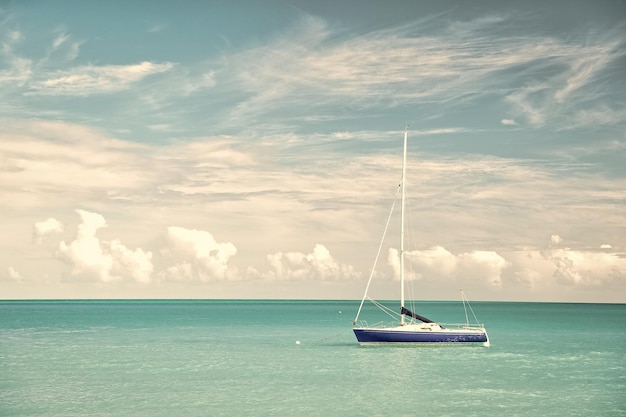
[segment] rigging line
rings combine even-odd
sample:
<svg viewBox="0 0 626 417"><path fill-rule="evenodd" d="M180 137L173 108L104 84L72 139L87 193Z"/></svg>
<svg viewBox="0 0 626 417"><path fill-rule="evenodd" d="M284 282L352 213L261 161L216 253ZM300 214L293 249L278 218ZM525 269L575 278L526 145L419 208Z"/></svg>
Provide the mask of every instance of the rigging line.
<svg viewBox="0 0 626 417"><path fill-rule="evenodd" d="M396 319L400 316L397 312L390 308L384 305L379 302L368 297L369 302L370 301L383 312L389 316L394 319Z"/></svg>
<svg viewBox="0 0 626 417"><path fill-rule="evenodd" d="M466 325L469 325L469 321L467 311L466 302L466 298L462 288L461 290L461 294L463 306L465 314L466 320Z"/></svg>
<svg viewBox="0 0 626 417"><path fill-rule="evenodd" d="M379 258L385 238L390 222L398 197L401 187L401 185L399 185L389 214L383 234L378 250L368 281L365 292L360 304L355 318L353 324L357 322L363 306L364 302L367 297L368 292Z"/></svg>
<svg viewBox="0 0 626 417"><path fill-rule="evenodd" d="M463 290L461 290L463 298L467 301L467 304L473 316L473 317L477 324L481 324L480 323L475 314L468 299L467 298Z"/></svg>

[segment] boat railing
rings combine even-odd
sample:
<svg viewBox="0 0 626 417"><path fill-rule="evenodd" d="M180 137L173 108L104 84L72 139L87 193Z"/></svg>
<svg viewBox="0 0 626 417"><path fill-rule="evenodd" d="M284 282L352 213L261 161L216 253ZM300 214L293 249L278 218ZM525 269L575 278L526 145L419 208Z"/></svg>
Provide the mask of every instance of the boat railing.
<svg viewBox="0 0 626 417"><path fill-rule="evenodd" d="M480 323L475 324L463 323L438 323L443 327L449 328L466 329L484 329L484 324Z"/></svg>
<svg viewBox="0 0 626 417"><path fill-rule="evenodd" d="M379 328L394 327L398 325L398 323L394 322L395 323L390 323L382 321L373 324L369 324L366 320L360 320L354 324L354 327L361 328L373 327L374 328Z"/></svg>
<svg viewBox="0 0 626 417"><path fill-rule="evenodd" d="M484 329L484 324L478 323L474 324L466 323L438 323L438 322L434 323L444 328L450 329L467 330L479 330ZM406 324L424 324L418 321L412 321Z"/></svg>
<svg viewBox="0 0 626 417"><path fill-rule="evenodd" d="M438 323L442 328L455 329L459 329L478 330L485 329L484 324L480 323L473 324L467 323ZM380 328L397 327L399 323L395 322L386 322L382 321L371 324L364 320L360 320L354 323L354 327L359 328ZM413 321L406 324L414 324L419 322Z"/></svg>

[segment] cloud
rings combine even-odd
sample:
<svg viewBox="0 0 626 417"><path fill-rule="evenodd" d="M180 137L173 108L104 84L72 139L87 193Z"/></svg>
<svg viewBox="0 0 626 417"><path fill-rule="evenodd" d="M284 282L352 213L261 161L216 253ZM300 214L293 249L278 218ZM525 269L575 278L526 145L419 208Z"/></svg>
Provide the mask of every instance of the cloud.
<svg viewBox="0 0 626 417"><path fill-rule="evenodd" d="M59 244L58 253L59 258L72 266L71 275L80 277L91 278L95 277L97 280L105 282L117 280L116 277L111 276L111 271L113 264L113 260L111 254L105 252L100 241L95 235L98 229L106 226L106 222L101 215L81 210L76 210L81 218L82 222L78 227L76 238L74 241L67 243L63 241Z"/></svg>
<svg viewBox="0 0 626 417"><path fill-rule="evenodd" d="M588 126L614 125L622 123L626 120L626 109L615 109L605 104L599 104L590 108L583 108L576 111L569 120L568 123L561 126L561 130L571 130Z"/></svg>
<svg viewBox="0 0 626 417"><path fill-rule="evenodd" d="M553 261L554 269L553 276L557 283L565 285L588 286L600 286L608 284L618 280L622 281L626 280L626 259L614 253L597 252L587 251L580 251L569 249L553 249L542 252L542 255L548 260Z"/></svg>
<svg viewBox="0 0 626 417"><path fill-rule="evenodd" d="M387 260L388 264L391 268L393 272L393 277L397 280L401 279L401 266L399 252L396 248L390 248L388 251ZM407 279L415 279L417 278L413 273L408 277L404 277ZM406 270L405 273L406 275Z"/></svg>
<svg viewBox="0 0 626 417"><path fill-rule="evenodd" d="M57 34L53 40L47 56L39 62L39 67L47 67L53 65L53 59L59 60L62 62L73 61L79 56L80 48L83 42L79 41L72 41L72 37L67 33L63 27L61 27L57 30Z"/></svg>
<svg viewBox="0 0 626 417"><path fill-rule="evenodd" d="M542 250L527 248L518 252L508 254L514 278L519 282L527 285L536 290L548 288L558 289L560 287L577 287L582 289L596 287L618 288L626 283L626 257L622 254L613 250L612 245L605 244L597 251L585 249L561 248L556 246L563 241L558 235L552 235L547 247Z"/></svg>
<svg viewBox="0 0 626 417"><path fill-rule="evenodd" d="M29 79L33 72L33 60L18 55L16 50L23 40L24 36L21 31L14 30L10 30L1 37L0 42L0 57L4 63L0 67L0 84L23 86Z"/></svg>
<svg viewBox="0 0 626 417"><path fill-rule="evenodd" d="M521 16L497 15L467 21L442 24L440 20L429 17L401 26L366 32L348 32L334 27L321 18L306 15L264 44L258 44L245 50L182 64L148 61L123 65L85 65L53 72L39 60L17 54L20 36L5 35L2 39L10 56L11 68L0 72L0 82L27 84L21 95L68 95L81 96L125 91L151 75L161 73L166 75L154 80L157 87L143 90L136 96L142 102L135 111L149 113L151 119L146 125L173 125L172 131L186 131L188 112L171 110L182 108L179 100L195 94L211 94L210 99L224 105L205 117L219 128L252 121L284 127L303 120L325 122L349 116L330 110L325 106L346 106L367 112L382 105L389 108L426 101L440 103L439 108L456 106L489 95L509 105L516 123L525 118L533 126L544 126L549 120L555 129L567 129L571 126L591 126L598 123L614 124L626 120L626 113L616 108L607 113L604 104L590 105L590 97L603 98L607 93L597 81L623 53L619 35L609 29L603 36L591 34L584 43L532 33L525 36L502 36L503 30L513 23L525 22ZM80 44L61 28L50 42L52 53L71 61L78 55ZM156 31L163 26L153 25Z"/></svg>
<svg viewBox="0 0 626 417"><path fill-rule="evenodd" d="M86 95L116 92L128 89L132 85L151 75L168 71L175 66L171 63L154 63L145 61L138 64L128 65L109 65L99 66L89 65L49 74L44 74L45 80L35 82L30 84L32 94L49 95Z"/></svg>
<svg viewBox="0 0 626 417"><path fill-rule="evenodd" d="M209 232L193 229L188 229L181 227L168 227L167 234L169 246L163 251L166 258L173 260L174 264L166 268L164 279L179 281L197 281L206 282L213 281L236 280L241 279L236 267L229 265L229 261L237 252L237 248L231 242L221 243L217 242Z"/></svg>
<svg viewBox="0 0 626 417"><path fill-rule="evenodd" d="M439 276L451 276L456 270L458 266L458 258L441 246L437 246L423 251L405 251L405 262L407 265L405 269L405 279L413 280L414 279L423 279L428 278L435 274ZM388 261L394 271L394 279L400 279L400 257L397 249L391 248L389 251Z"/></svg>
<svg viewBox="0 0 626 417"><path fill-rule="evenodd" d="M611 66L626 54L621 39L622 28L617 31L608 30L599 37L587 39L584 44L552 38L542 39L537 49L542 51L544 57L536 56L535 64L538 69L544 67L547 76L545 81L530 80L506 96L506 101L512 105L512 109L536 127L541 127L549 120L556 129L568 129L606 124L614 124L626 121L626 113L608 108L603 99L609 96L603 86L607 72ZM553 71L555 63L560 67L560 71Z"/></svg>
<svg viewBox="0 0 626 417"><path fill-rule="evenodd" d="M8 69L0 70L0 84L17 84L19 87L25 84L31 76L33 63L28 59L17 57L12 57L8 59L9 67Z"/></svg>
<svg viewBox="0 0 626 417"><path fill-rule="evenodd" d="M152 253L138 248L133 251L125 246L117 239L110 241L109 247L113 261L112 271L124 278L128 277L139 283L150 283L154 267L152 263Z"/></svg>
<svg viewBox="0 0 626 417"><path fill-rule="evenodd" d="M151 274L153 269L151 261L152 256L151 252L145 252L139 248L134 251L129 250L119 240L107 241L102 241L95 236L98 230L108 225L102 215L84 210L75 210L81 218L81 223L79 224L75 240L68 243L64 241L59 242L57 257L71 266L71 275L78 278L103 282L114 282L126 280L132 280L142 283L147 283L151 281Z"/></svg>
<svg viewBox="0 0 626 417"><path fill-rule="evenodd" d="M442 279L449 280L454 278L479 282L485 282L494 287L500 287L502 283L502 273L510 265L503 257L494 251L472 251L455 255L440 245L423 251L405 251L406 270L404 279L413 280L437 280ZM395 273L395 278L399 279L400 264L399 255L397 249L390 249L388 261Z"/></svg>
<svg viewBox="0 0 626 417"><path fill-rule="evenodd" d="M9 279L19 282L20 282L22 281L22 277L20 273L13 267L12 266L8 268L7 273Z"/></svg>
<svg viewBox="0 0 626 417"><path fill-rule="evenodd" d="M13 54L15 49L17 45L21 43L24 38L23 33L18 30L8 30L4 35L0 44L0 54L7 56Z"/></svg>
<svg viewBox="0 0 626 417"><path fill-rule="evenodd" d="M168 27L169 26L168 24L160 23L154 23L150 25L147 30L148 33L157 33L162 31Z"/></svg>
<svg viewBox="0 0 626 417"><path fill-rule="evenodd" d="M191 203L183 212L188 224L203 224L203 209L209 210L224 221L210 232L228 237L230 242L258 242L246 232L251 229L261 236L272 233L276 245L268 250L260 243L253 266L259 271L258 277L279 280L304 275L329 277L310 268L316 254L289 251L295 244L293 236L303 236L312 248L318 242L327 247L355 239L376 241L370 226L384 217L397 172L390 168L398 164L398 158L386 155L364 155L338 160L335 153L293 152L289 158L275 158L266 145L282 149L312 140L333 142L335 136L277 135L250 140L245 136L200 137L188 141L156 146L129 143L109 137L96 130L68 123L36 121L12 121L1 126L4 140L0 140L1 170L3 200L17 211L35 207L39 210L48 207L109 204L114 205L121 223L129 221L146 236L166 225L181 222L175 215L161 216L164 212L181 213L180 198ZM605 221L620 225L622 217L618 206L620 182L612 182L605 192L596 184L604 178L576 172L570 164L563 166L551 162L547 166L503 158L438 160L426 157L411 164L409 170L420 178L420 204L417 208L432 247L420 254L421 269L415 269L413 279L437 276L452 277L451 270L482 269L481 279L496 282L501 266L493 259L480 262L468 255L463 264L458 254L471 254L475 240L494 242L485 229L484 218L498 223L498 243L506 247L532 243L537 229L550 230L563 223L575 228L580 224L580 193L586 194L586 207L593 207L598 223L585 222L585 226L601 230ZM99 246L98 263L90 269L73 259L68 248L63 258L79 277L91 272L92 279L146 281L148 276L166 280L229 280L251 278L246 271L250 250L240 259L245 263L239 271L233 264L234 255L213 270L203 265L194 252L179 250L163 261L171 268L170 274L163 273L159 248L151 248L156 260L132 249L138 261L122 261L125 251L114 252L113 242L97 239L101 229L92 229L94 252ZM369 270L368 262L346 262L332 257L338 277ZM353 132L355 142L377 136L393 137L397 132ZM33 239L53 236L56 225L49 229L33 230ZM436 245L440 242L460 247L457 254ZM150 275L140 261L147 265L154 262L159 268ZM531 228L518 228L519 218L537 226ZM265 271L266 255L271 252L273 258L269 271ZM157 204L166 210L156 212L145 208ZM561 237L553 236L553 244L558 245ZM579 232L568 229L568 237ZM532 264L522 267L532 272ZM552 268L543 276L552 276ZM124 273L121 265L129 265ZM502 249L493 250L502 256Z"/></svg>
<svg viewBox="0 0 626 417"><path fill-rule="evenodd" d="M459 255L460 261L459 267L467 276L482 279L491 285L497 287L502 287L502 273L510 264L500 255L494 251L474 251Z"/></svg>
<svg viewBox="0 0 626 417"><path fill-rule="evenodd" d="M353 266L339 263L332 257L329 251L324 245L316 244L312 252L307 254L299 252L278 252L267 255L267 260L270 265L271 269L264 277L270 280L294 280L298 281L305 280L316 280L323 281L334 280L357 279L362 275L356 271Z"/></svg>
<svg viewBox="0 0 626 417"><path fill-rule="evenodd" d="M150 174L151 154L154 147L118 140L106 135L96 129L70 123L53 121L3 119L0 126L0 181L7 185L3 188L5 202L15 207L45 206L56 201L65 201L70 209L92 198L100 199L102 195L110 191L118 193L130 190L146 190L149 184L163 183L159 179L159 172L154 170Z"/></svg>
<svg viewBox="0 0 626 417"><path fill-rule="evenodd" d="M351 265L338 262L324 245L316 244L310 253L294 252L275 252L265 256L270 269L262 273L249 265L244 275L231 261L238 251L234 244L217 242L210 232L180 227L168 227L166 244L161 251L162 257L158 262L163 268L154 272L152 252L138 248L131 251L118 238L108 241L99 239L96 234L108 225L102 214L76 209L81 219L74 241L63 241L58 244L57 258L71 266L71 278L102 283L115 283L134 282L149 284L155 275L162 282L195 282L236 281L244 279L254 279L267 285L282 281L342 281L362 278L362 273ZM426 250L406 252L406 280L419 280L445 285L452 283L463 286L469 283L475 286L482 283L495 291L513 291L521 285L537 291L562 287L588 288L610 285L620 287L626 280L626 256L610 252L611 245L602 245L603 251L595 251L554 248L562 239L556 234L551 236L548 248L544 250L527 249L503 254L487 250L474 250L455 254L441 246L434 246ZM49 219L37 223L41 236L50 236L60 230L62 225ZM394 272L395 279L399 278L399 258L397 249L391 248L388 253L388 262ZM21 282L22 278L16 268L10 267L6 276L13 281Z"/></svg>
<svg viewBox="0 0 626 417"><path fill-rule="evenodd" d="M31 50L20 47L26 37L19 30L10 30L0 34L0 85L6 85L6 97L41 95L56 96L85 96L97 94L106 94L128 90L136 85L147 77L171 71L177 65L171 62L156 62L146 61L115 65L87 65L67 66L79 57L81 47L85 41L76 41L62 26L54 30L44 56L27 55ZM208 70L192 81L183 75L181 79L183 84L176 86L181 90L196 90L214 86L213 74Z"/></svg>
<svg viewBox="0 0 626 417"><path fill-rule="evenodd" d="M518 124L514 119L502 119L501 122L502 125L515 126L519 125Z"/></svg>
<svg viewBox="0 0 626 417"><path fill-rule="evenodd" d="M363 111L383 105L391 107L427 101L451 107L489 95L509 105L512 112L537 127L553 122L556 128L568 125L573 111L583 108L587 115L576 122L592 124L594 118L602 117L595 105L590 108L589 96L604 97L608 95L594 81L622 55L620 34L609 31L607 35L591 37L582 44L571 40L537 34L522 36L502 36L503 29L521 18L511 16L481 18L469 22L435 26L426 19L393 28L349 35L335 29L320 18L305 16L294 26L266 44L224 57L217 64L216 77L224 88L236 87L243 97L229 114L232 123L264 117L269 118L279 115L299 119L327 121L328 115L318 112L329 105L357 106ZM622 112L614 112L613 117L605 117L606 121L624 120ZM503 124L516 125L517 119L503 119ZM541 71L542 77L537 78L537 71Z"/></svg>
<svg viewBox="0 0 626 417"><path fill-rule="evenodd" d="M339 280L360 278L362 276L352 266L338 263L330 254L324 245L317 244L311 253L307 254L296 252L279 252L267 255L270 270L261 274L253 267L247 267L245 275L240 274L240 270L229 262L237 253L237 248L230 242L217 242L211 233L205 231L180 227L168 227L166 245L161 249L162 259L158 261L164 268L155 274L152 259L152 253L141 249L130 250L118 239L107 241L97 238L97 232L108 225L102 215L84 210L76 210L81 219L75 238L72 242L61 241L58 246L57 258L71 265L71 277L108 283L112 282L133 281L141 283L150 283L154 274L162 281L185 282L235 281L244 279L287 280Z"/></svg>
<svg viewBox="0 0 626 417"><path fill-rule="evenodd" d="M553 291L561 287L573 287L584 288L608 286L623 286L626 282L626 257L615 252L549 248L543 250L527 249L517 252L506 252L502 254L492 251L476 251L454 254L439 245L424 251L406 251L406 280L426 280L442 283L461 280L470 281L475 284L482 282L497 290L509 291L517 288L517 284L522 284L536 290L549 288ZM399 257L396 249L389 250L388 260L397 280L399 277Z"/></svg>
<svg viewBox="0 0 626 417"><path fill-rule="evenodd" d="M176 84L174 87L176 91L170 91L170 95L183 95L187 96L204 90L211 89L216 86L216 73L212 70L207 71L199 74L184 74Z"/></svg>
<svg viewBox="0 0 626 417"><path fill-rule="evenodd" d="M563 87L554 93L554 97L557 102L562 102L569 98L576 92L586 86L600 70L604 69L611 59L613 50L617 48L617 45L609 46L598 46L590 48L585 48L584 53L575 57L570 62L570 71L567 75Z"/></svg>
<svg viewBox="0 0 626 417"><path fill-rule="evenodd" d="M64 228L63 224L57 220L53 218L48 218L47 220L35 223L33 227L33 242L40 244L50 235L63 232Z"/></svg>

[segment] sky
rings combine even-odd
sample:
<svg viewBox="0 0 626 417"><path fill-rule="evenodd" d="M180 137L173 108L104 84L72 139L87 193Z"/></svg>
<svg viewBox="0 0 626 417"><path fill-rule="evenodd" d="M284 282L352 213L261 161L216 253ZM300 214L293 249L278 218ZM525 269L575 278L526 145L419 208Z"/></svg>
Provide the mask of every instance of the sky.
<svg viewBox="0 0 626 417"><path fill-rule="evenodd" d="M370 273L374 278L369 297L398 300L398 219L394 213L384 243L380 242L401 178L403 132L408 123L409 142L407 176L407 284L417 300L457 300L461 287L471 300L626 303L626 1L341 1L111 1L0 1L0 299L151 298L361 299Z"/></svg>

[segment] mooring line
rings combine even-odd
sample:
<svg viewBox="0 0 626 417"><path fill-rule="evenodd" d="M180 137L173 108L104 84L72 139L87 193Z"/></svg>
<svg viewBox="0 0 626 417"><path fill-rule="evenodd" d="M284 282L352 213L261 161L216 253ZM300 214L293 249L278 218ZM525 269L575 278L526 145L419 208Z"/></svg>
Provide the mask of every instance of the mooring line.
<svg viewBox="0 0 626 417"><path fill-rule="evenodd" d="M345 334L345 330L340 332L324 338L316 340L310 343L313 345L318 345L326 343L331 340L339 337L340 336Z"/></svg>

